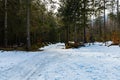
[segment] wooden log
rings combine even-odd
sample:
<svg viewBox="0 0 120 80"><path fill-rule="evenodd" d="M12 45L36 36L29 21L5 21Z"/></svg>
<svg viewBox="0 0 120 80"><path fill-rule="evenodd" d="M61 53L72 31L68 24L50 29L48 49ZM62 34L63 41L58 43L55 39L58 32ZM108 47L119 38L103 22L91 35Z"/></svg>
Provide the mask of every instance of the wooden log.
<svg viewBox="0 0 120 80"><path fill-rule="evenodd" d="M81 46L84 46L84 43L82 42L78 42L70 41L65 45L66 47L66 49L71 48L77 48Z"/></svg>

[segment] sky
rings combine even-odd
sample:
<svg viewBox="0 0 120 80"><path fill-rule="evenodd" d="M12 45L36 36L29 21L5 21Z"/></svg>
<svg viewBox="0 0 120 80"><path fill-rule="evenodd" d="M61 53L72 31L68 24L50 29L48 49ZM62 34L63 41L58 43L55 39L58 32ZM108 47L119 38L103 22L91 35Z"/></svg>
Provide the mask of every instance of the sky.
<svg viewBox="0 0 120 80"><path fill-rule="evenodd" d="M50 11L50 10L53 10L54 13L56 13L58 8L59 8L58 2L59 3L59 0L52 0L58 3L53 4L50 4L49 0L45 0L46 2L48 2L47 6L46 6L48 10ZM106 10L106 14L108 14L110 12L110 10ZM116 9L113 11L116 12ZM120 1L119 1L119 4L120 4ZM54 7L53 9L52 7ZM54 5L54 6L53 6Z"/></svg>
<svg viewBox="0 0 120 80"><path fill-rule="evenodd" d="M52 1L57 2L53 4L52 2L51 4L49 0L44 0L45 2L46 4L47 2L46 7L48 10L48 11L52 10L55 14L56 13L58 8L59 8L59 4L58 6L59 1L58 0L54 0Z"/></svg>

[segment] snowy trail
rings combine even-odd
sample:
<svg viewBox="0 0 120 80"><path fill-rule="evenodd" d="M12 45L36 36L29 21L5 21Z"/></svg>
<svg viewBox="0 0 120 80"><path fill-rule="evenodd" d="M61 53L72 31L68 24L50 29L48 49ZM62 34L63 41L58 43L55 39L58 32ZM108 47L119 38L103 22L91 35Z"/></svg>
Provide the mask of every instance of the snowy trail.
<svg viewBox="0 0 120 80"><path fill-rule="evenodd" d="M50 63L48 62L53 62L51 61L53 57L54 61L56 57L57 59L57 56L53 56L51 57L48 55L44 55L43 53L41 54L42 53L35 55L28 59L23 61L16 65L15 65L7 70L0 72L0 80L29 80L31 76L32 77L35 73L36 75L40 72L39 71L43 70L41 69L45 67L43 66L48 66L46 65Z"/></svg>
<svg viewBox="0 0 120 80"><path fill-rule="evenodd" d="M62 49L64 48L64 44L59 43L57 44L56 44L44 47L44 51L40 52L13 52L0 52L0 80L120 80L120 48L117 46L108 47L104 46L98 46L100 45L96 43L96 44L91 46L79 48L80 49Z"/></svg>

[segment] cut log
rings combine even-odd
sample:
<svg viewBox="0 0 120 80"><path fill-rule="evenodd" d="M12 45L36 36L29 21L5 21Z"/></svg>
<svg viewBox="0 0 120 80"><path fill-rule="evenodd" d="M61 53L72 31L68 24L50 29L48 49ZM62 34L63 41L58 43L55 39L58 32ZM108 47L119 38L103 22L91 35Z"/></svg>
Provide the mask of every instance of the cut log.
<svg viewBox="0 0 120 80"><path fill-rule="evenodd" d="M71 48L77 48L81 46L85 46L83 42L79 42L69 41L66 45L65 43L66 49Z"/></svg>
<svg viewBox="0 0 120 80"><path fill-rule="evenodd" d="M120 48L120 44L118 43L113 43L108 46L108 47L116 45L118 45Z"/></svg>

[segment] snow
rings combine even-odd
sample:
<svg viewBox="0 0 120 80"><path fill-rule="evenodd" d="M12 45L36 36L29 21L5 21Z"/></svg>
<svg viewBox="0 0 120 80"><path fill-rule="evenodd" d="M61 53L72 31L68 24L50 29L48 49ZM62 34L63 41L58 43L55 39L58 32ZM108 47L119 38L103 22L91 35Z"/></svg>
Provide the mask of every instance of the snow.
<svg viewBox="0 0 120 80"><path fill-rule="evenodd" d="M97 42L93 45L90 45L90 46L86 44L86 47L82 47L75 49L64 49L65 47L63 43L52 44L48 46L42 47L43 51L30 52L20 51L0 51L0 80L120 80L120 47L118 46L112 46L108 47L103 45L102 43ZM108 42L108 44L110 43L112 42Z"/></svg>

